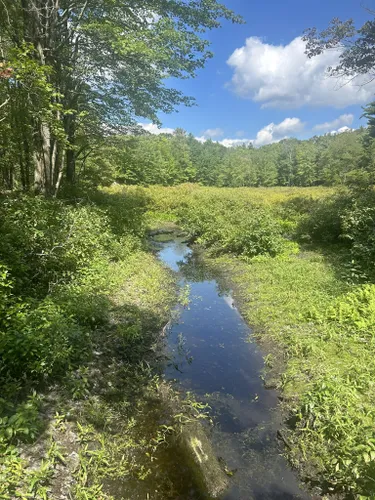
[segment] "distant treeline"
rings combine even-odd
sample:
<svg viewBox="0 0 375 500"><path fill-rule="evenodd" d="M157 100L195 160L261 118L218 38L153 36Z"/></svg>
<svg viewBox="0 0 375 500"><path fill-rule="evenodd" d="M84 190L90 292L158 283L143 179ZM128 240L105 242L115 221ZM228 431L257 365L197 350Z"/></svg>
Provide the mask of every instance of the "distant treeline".
<svg viewBox="0 0 375 500"><path fill-rule="evenodd" d="M147 185L151 184L174 185L186 182L196 182L209 186L237 187L244 186L298 186L335 185L355 183L371 183L374 169L374 152L373 140L366 129L362 128L355 131L334 135L316 136L308 140L286 139L274 144L255 149L251 144L229 149L220 144L209 140L203 143L179 129L172 135L162 134L158 135L120 136L113 136L105 140L103 146L88 159L81 176L90 182L105 184L117 183Z"/></svg>

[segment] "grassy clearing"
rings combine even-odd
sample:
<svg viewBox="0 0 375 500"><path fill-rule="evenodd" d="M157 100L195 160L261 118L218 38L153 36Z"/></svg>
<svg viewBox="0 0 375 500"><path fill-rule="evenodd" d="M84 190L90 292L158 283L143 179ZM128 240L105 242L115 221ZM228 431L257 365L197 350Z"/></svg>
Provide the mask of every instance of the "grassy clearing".
<svg viewBox="0 0 375 500"><path fill-rule="evenodd" d="M207 255L212 264L226 269L233 282L244 315L270 349L266 362L274 373L280 370L280 359L284 368L278 384L283 391L288 424L286 438L290 446L289 458L307 480L319 485L324 494L360 498L374 498L375 484L375 370L373 360L375 353L375 287L372 283L373 223L373 192L334 194L328 189L230 189L202 188L187 185L174 188L151 188L145 191L153 200L148 213L149 220L175 221L188 231L193 239L207 248ZM315 251L302 250L306 242L314 245Z"/></svg>

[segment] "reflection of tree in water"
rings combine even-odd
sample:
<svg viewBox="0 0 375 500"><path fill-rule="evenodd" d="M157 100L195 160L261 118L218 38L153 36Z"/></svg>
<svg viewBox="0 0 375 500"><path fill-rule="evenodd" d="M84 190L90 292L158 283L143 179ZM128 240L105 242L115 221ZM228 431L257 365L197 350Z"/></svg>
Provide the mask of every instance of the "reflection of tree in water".
<svg viewBox="0 0 375 500"><path fill-rule="evenodd" d="M218 294L221 296L228 294L230 292L230 288L225 285L224 278L217 270L210 267L206 264L197 251L194 252L184 257L184 259L177 262L178 267L180 272L188 282L197 283L207 281L216 281Z"/></svg>

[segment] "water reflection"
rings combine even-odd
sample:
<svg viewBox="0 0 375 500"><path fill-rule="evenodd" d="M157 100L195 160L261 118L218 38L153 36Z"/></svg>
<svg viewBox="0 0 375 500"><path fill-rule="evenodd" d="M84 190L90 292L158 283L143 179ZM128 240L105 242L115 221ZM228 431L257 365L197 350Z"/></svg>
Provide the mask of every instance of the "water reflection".
<svg viewBox="0 0 375 500"><path fill-rule="evenodd" d="M216 423L212 433L213 443L217 453L225 462L230 470L237 470L232 479L232 486L224 500L275 499L291 499L310 498L299 487L297 479L282 456L276 437L276 432L280 425L280 416L276 410L278 401L276 392L265 389L261 378L263 359L256 342L249 342L251 331L242 318L235 306L229 291L201 259L198 252L193 252L181 239L160 244L159 258L181 276L181 285L190 285L190 307L181 308L178 320L171 326L168 339L173 360L166 369L166 377L176 379L184 389L195 392L198 398L211 406Z"/></svg>

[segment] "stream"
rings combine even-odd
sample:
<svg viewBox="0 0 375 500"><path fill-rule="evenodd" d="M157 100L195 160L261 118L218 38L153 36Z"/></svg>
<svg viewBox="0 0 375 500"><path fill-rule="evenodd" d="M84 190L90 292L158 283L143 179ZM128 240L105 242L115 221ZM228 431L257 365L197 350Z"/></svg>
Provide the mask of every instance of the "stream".
<svg viewBox="0 0 375 500"><path fill-rule="evenodd" d="M158 242L158 255L162 262L179 274L181 287L189 294L189 306L180 307L177 319L170 326L167 338L170 361L165 372L165 378L175 380L180 390L193 392L197 400L209 404L214 423L210 437L216 454L234 474L230 479L231 487L221 500L280 500L307 499L311 497L302 490L296 475L282 456L282 447L277 438L277 431L281 426L281 416L278 410L278 395L276 391L265 389L261 376L264 368L263 356L249 328L238 311L229 290L225 290L219 277L215 276L201 260L197 251L193 252L181 238ZM196 498L190 489L183 498Z"/></svg>

